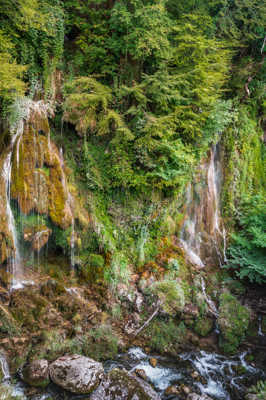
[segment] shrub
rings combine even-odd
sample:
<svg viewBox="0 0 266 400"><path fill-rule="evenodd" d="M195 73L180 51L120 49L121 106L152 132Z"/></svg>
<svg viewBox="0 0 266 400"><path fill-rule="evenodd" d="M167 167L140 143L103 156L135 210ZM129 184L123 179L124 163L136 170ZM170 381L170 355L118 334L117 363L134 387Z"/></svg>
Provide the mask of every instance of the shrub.
<svg viewBox="0 0 266 400"><path fill-rule="evenodd" d="M104 266L104 259L101 255L97 254L90 254L88 260L88 262L92 267L101 268Z"/></svg>
<svg viewBox="0 0 266 400"><path fill-rule="evenodd" d="M185 326L182 321L178 326L171 318L169 321L163 321L159 319L155 319L150 325L147 330L147 333L151 339L150 342L150 346L152 350L162 353L166 351L170 351L172 349L177 350L179 346L184 340L186 330Z"/></svg>
<svg viewBox="0 0 266 400"><path fill-rule="evenodd" d="M150 289L152 293L157 295L161 303L163 309L167 314L172 315L176 314L178 312L182 312L185 304L185 298L184 291L180 284L174 280L165 280L163 281L154 283Z"/></svg>
<svg viewBox="0 0 266 400"><path fill-rule="evenodd" d="M106 282L109 286L112 291L115 292L117 285L120 283L128 284L130 277L130 270L128 265L128 261L125 257L122 252L116 252L112 257L111 264L109 268L104 271L104 278Z"/></svg>

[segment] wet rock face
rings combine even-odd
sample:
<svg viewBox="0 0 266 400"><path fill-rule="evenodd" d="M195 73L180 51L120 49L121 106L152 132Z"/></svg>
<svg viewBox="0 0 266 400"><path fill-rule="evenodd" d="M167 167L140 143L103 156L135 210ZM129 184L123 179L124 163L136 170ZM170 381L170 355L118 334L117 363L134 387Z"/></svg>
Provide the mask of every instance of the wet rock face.
<svg viewBox="0 0 266 400"><path fill-rule="evenodd" d="M25 241L31 242L31 245L32 249L39 252L43 246L47 243L50 236L52 232L53 231L46 226L42 225L41 226L25 227L24 230L23 234L24 240Z"/></svg>
<svg viewBox="0 0 266 400"><path fill-rule="evenodd" d="M48 385L50 381L49 376L49 368L48 361L46 360L36 360L29 364L24 367L22 371L21 376L22 380L27 383L31 386L38 387L44 387Z"/></svg>
<svg viewBox="0 0 266 400"><path fill-rule="evenodd" d="M21 211L27 215L31 212L34 211L44 215L49 215L54 223L64 229L70 226L72 217L70 208L68 203L66 181L64 167L58 150L54 143L49 140L49 127L47 117L44 113L40 113L33 116L31 114L31 120L25 124L23 133L16 145L16 152L13 151L12 160L12 169L11 194L12 198L17 200ZM45 125L45 129L37 130L40 123Z"/></svg>
<svg viewBox="0 0 266 400"><path fill-rule="evenodd" d="M78 355L68 355L59 358L51 364L49 369L51 380L56 384L64 389L76 394L88 394L95 390L100 383L104 376L104 372L102 364L95 361L87 357L82 356Z"/></svg>
<svg viewBox="0 0 266 400"><path fill-rule="evenodd" d="M160 398L150 385L140 379L135 377L125 370L117 369L113 369L102 382L96 391L91 396L90 400L130 400L128 399L137 400L159 400Z"/></svg>

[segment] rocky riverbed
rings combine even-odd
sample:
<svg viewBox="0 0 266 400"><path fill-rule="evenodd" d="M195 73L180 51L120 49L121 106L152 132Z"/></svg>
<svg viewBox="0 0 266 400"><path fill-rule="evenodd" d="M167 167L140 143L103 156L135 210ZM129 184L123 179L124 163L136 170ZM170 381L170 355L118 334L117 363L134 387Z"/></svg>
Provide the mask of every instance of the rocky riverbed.
<svg viewBox="0 0 266 400"><path fill-rule="evenodd" d="M24 400L73 400L84 399L97 400L101 399L112 400L127 400L131 399L142 400L174 399L209 400L239 400L243 399L248 388L259 379L265 378L265 371L261 368L256 367L250 360L250 355L246 352L230 357L204 351L183 353L171 358L163 356L146 354L140 347L131 348L125 353L118 355L115 360L109 360L102 364L85 357L76 355L62 357L49 365L44 361L26 366L20 373L20 379L15 383L11 383L7 365L2 357L2 368L5 372L4 383L11 388L14 395L18 395ZM31 384L27 385L25 381Z"/></svg>

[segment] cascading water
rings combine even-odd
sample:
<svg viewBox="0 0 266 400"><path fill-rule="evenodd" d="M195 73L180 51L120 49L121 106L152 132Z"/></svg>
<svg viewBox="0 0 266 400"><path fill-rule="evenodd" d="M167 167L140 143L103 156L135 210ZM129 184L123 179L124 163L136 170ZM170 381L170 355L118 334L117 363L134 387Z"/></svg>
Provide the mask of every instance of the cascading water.
<svg viewBox="0 0 266 400"><path fill-rule="evenodd" d="M263 316L259 315L258 320L258 336L262 336L263 337L265 336L263 332L262 331L262 317Z"/></svg>
<svg viewBox="0 0 266 400"><path fill-rule="evenodd" d="M11 190L12 160L16 161L17 166L19 165L20 149L21 142L23 135L25 124L29 120L31 113L43 114L47 115L48 111L50 111L50 106L41 101L35 102L28 98L23 98L16 101L13 106L15 118L11 125L10 131L12 136L10 145L3 163L2 174L1 174L4 182L6 197L6 213L10 237L12 238L12 243L13 247L11 256L8 261L10 265L8 265L11 276L11 290L22 288L26 282L24 278L23 264L20 250L18 236L16 228L15 220L11 206Z"/></svg>
<svg viewBox="0 0 266 400"><path fill-rule="evenodd" d="M0 352L0 366L2 371L3 377L3 381L6 381L10 379L11 378L8 364L5 356Z"/></svg>
<svg viewBox="0 0 266 400"><path fill-rule="evenodd" d="M201 268L204 267L209 258L213 258L214 252L221 265L225 259L226 233L222 223L220 212L220 196L222 177L222 172L219 146L219 142L211 148L208 162L204 162L200 166L199 176L200 182L194 182L194 184L189 184L186 195L185 218L181 231L180 237L180 241L185 251L190 262ZM220 249L223 248L223 255Z"/></svg>
<svg viewBox="0 0 266 400"><path fill-rule="evenodd" d="M202 276L201 279L201 286L203 295L209 308L209 310L217 319L219 315L219 314L215 304L210 298L207 294L206 291L205 281L204 280Z"/></svg>
<svg viewBox="0 0 266 400"><path fill-rule="evenodd" d="M73 200L71 195L67 187L67 186L64 175L63 173L63 181L62 181L64 189L65 194L67 198L67 205L69 208L71 212L71 227L70 248L70 262L72 270L74 269L75 265L75 221L73 213ZM61 146L60 151L60 163L62 170L64 169L64 165L63 150ZM62 134L62 129L61 131L61 136Z"/></svg>
<svg viewBox="0 0 266 400"><path fill-rule="evenodd" d="M13 149L17 139L22 135L23 131L23 126L20 125L12 139L10 149L4 162L3 167L2 175L5 183L6 193L6 209L8 225L10 233L12 237L13 243L14 248L10 259L10 263L9 267L11 275L11 289L17 289L22 287L23 270L22 266L17 233L15 224L15 220L13 214L11 206L11 198L10 191L11 181L11 177L12 161L11 161ZM18 150L17 152L17 157L19 157Z"/></svg>

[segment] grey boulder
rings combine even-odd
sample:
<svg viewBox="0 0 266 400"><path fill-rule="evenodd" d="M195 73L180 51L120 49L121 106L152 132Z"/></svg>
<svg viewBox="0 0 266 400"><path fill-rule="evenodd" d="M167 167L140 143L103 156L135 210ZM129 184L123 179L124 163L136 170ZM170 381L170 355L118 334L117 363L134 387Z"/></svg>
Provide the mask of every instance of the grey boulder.
<svg viewBox="0 0 266 400"><path fill-rule="evenodd" d="M67 355L59 358L51 364L49 369L50 375L51 380L56 384L66 390L76 394L88 394L95 390L100 383L104 375L104 370L102 364L91 359L80 355Z"/></svg>

